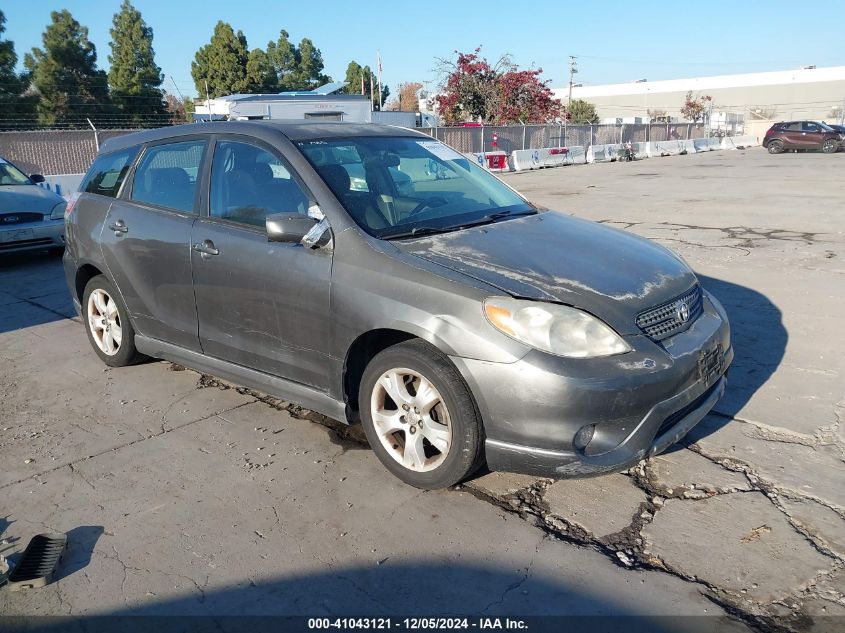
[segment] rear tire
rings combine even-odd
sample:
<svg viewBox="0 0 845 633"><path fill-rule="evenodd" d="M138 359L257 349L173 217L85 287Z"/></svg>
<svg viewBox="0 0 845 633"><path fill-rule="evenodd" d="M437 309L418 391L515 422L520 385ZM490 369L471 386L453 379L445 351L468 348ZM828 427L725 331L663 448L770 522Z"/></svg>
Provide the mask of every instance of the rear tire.
<svg viewBox="0 0 845 633"><path fill-rule="evenodd" d="M768 143L767 149L770 154L781 154L784 150L784 145L782 141L778 140L773 140Z"/></svg>
<svg viewBox="0 0 845 633"><path fill-rule="evenodd" d="M483 428L481 418L471 393L459 372L447 357L424 340L412 340L388 348L374 357L364 371L359 392L359 406L363 427L371 448L385 467L398 478L412 486L424 489L437 489L449 487L461 481L477 469L483 461Z"/></svg>
<svg viewBox="0 0 845 633"><path fill-rule="evenodd" d="M135 364L145 359L144 355L138 352L134 343L134 329L128 315L128 312L113 284L103 275L97 275L89 280L84 289L82 299L82 313L83 323L89 340L95 352L106 365L113 367L120 367Z"/></svg>
<svg viewBox="0 0 845 633"><path fill-rule="evenodd" d="M838 144L835 140L831 139L826 139L822 144L822 152L827 154L831 154L836 153L838 148Z"/></svg>

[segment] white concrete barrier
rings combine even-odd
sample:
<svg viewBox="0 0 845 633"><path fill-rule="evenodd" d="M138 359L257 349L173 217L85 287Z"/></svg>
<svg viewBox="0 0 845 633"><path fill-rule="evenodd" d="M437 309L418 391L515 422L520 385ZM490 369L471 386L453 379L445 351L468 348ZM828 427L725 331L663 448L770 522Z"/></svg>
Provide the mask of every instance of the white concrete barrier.
<svg viewBox="0 0 845 633"><path fill-rule="evenodd" d="M756 136L746 136L726 137L722 139L722 149L736 149L757 146L759 143Z"/></svg>
<svg viewBox="0 0 845 633"><path fill-rule="evenodd" d="M77 190L85 174L67 174L65 175L45 175L45 182L40 184L43 188L53 191L67 199Z"/></svg>
<svg viewBox="0 0 845 633"><path fill-rule="evenodd" d="M587 156L586 160L588 163L603 162L608 162L616 159L616 154L613 145L591 145L587 150Z"/></svg>
<svg viewBox="0 0 845 633"><path fill-rule="evenodd" d="M586 162L586 148L583 146L568 146L569 151L568 155L574 164L580 164Z"/></svg>
<svg viewBox="0 0 845 633"><path fill-rule="evenodd" d="M667 141L660 141L652 142L652 156L657 156L678 155L682 153L683 147L680 141L676 140L671 140Z"/></svg>
<svg viewBox="0 0 845 633"><path fill-rule="evenodd" d="M475 162L481 167L489 171L496 172L506 171L509 169L506 152L500 151L492 151L494 152L472 153L464 153L464 156ZM492 161L498 162L499 166L495 167L490 165Z"/></svg>
<svg viewBox="0 0 845 633"><path fill-rule="evenodd" d="M680 153L693 154L697 151L694 140L681 140L679 142L681 149Z"/></svg>
<svg viewBox="0 0 845 633"><path fill-rule="evenodd" d="M516 150L511 153L510 160L511 168L517 171L521 171L559 166L563 165L572 164L569 148L541 148L543 149L521 150Z"/></svg>

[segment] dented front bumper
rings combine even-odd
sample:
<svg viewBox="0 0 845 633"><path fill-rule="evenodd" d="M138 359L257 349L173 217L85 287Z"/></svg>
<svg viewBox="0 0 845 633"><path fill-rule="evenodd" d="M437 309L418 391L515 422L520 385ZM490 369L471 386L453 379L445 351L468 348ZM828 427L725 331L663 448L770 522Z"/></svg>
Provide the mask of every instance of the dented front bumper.
<svg viewBox="0 0 845 633"><path fill-rule="evenodd" d="M727 383L725 373L733 358L728 321L719 303L705 292L704 313L685 331L659 343L640 335L626 338L634 350L623 355L596 359L566 359L534 350L515 363L494 363L453 357L475 396L485 425L487 463L491 469L554 477L587 476L623 470L677 442L710 411L723 394ZM585 446L575 438L584 427L590 428Z"/></svg>

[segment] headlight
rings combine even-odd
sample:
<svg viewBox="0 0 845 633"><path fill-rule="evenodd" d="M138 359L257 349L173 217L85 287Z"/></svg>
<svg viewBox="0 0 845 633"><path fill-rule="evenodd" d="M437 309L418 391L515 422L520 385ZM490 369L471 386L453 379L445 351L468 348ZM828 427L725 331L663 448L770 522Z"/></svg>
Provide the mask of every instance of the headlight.
<svg viewBox="0 0 845 633"><path fill-rule="evenodd" d="M561 356L575 358L586 358L606 356L624 353L631 350L627 343L610 327L592 315L574 308L555 304L493 296L484 301L485 315L492 325L510 337L538 349Z"/></svg>
<svg viewBox="0 0 845 633"><path fill-rule="evenodd" d="M64 219L64 215L67 204L66 202L60 202L54 206L51 212L50 218L51 220L60 219Z"/></svg>

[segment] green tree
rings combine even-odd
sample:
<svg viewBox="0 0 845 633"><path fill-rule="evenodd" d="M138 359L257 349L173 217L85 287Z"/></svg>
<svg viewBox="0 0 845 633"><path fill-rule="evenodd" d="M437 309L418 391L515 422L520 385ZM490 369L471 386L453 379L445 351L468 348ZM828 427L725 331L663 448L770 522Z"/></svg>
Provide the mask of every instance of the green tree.
<svg viewBox="0 0 845 633"><path fill-rule="evenodd" d="M38 97L21 95L27 86L27 82L15 70L18 58L12 41L0 39L0 128L9 129L32 126L35 122L35 105ZM6 18L0 10L0 37L4 33Z"/></svg>
<svg viewBox="0 0 845 633"><path fill-rule="evenodd" d="M278 89L281 91L293 90L294 86L295 76L299 68L300 60L299 53L295 45L290 42L288 31L281 30L277 42L269 42L267 46L267 54L271 64L276 74Z"/></svg>
<svg viewBox="0 0 845 633"><path fill-rule="evenodd" d="M573 124L593 124L598 123L599 119L598 114L594 105L587 101L579 99L574 99L566 108L566 115L569 122Z"/></svg>
<svg viewBox="0 0 845 633"><path fill-rule="evenodd" d="M246 92L261 93L278 92L278 77L268 54L261 49L255 47L249 54L246 65L246 72L245 76L246 86Z"/></svg>
<svg viewBox="0 0 845 633"><path fill-rule="evenodd" d="M371 97L371 85L377 91L378 79L369 66L362 66L353 60L348 64L345 76L345 85L343 92L347 94L361 94L361 82L362 76L364 83L364 94L369 100ZM386 106L388 97L390 93L389 89L386 85L382 87L382 103ZM377 110L379 101L377 92L376 91L374 101L375 107Z"/></svg>
<svg viewBox="0 0 845 633"><path fill-rule="evenodd" d="M216 25L210 42L198 49L191 67L191 73L194 80L197 93L203 98L208 94L211 98L243 92L247 89L246 70L248 55L246 38L240 30L236 34L231 25L220 20Z"/></svg>
<svg viewBox="0 0 845 633"><path fill-rule="evenodd" d="M108 80L113 101L120 109L123 118L128 124L144 126L166 121L166 109L161 88L163 77L161 70L156 64L152 45L153 31L144 21L139 11L131 4L130 0L123 0L120 11L113 16L113 27L109 30L111 35Z"/></svg>
<svg viewBox="0 0 845 633"><path fill-rule="evenodd" d="M330 78L323 73L324 63L321 52L309 38L303 38L300 43L297 49L298 64L296 69L293 74L292 81L294 90L309 90L320 86L330 81Z"/></svg>
<svg viewBox="0 0 845 633"><path fill-rule="evenodd" d="M96 63L97 57L95 45L88 40L88 28L80 25L67 10L51 12L51 21L43 35L43 48L35 48L25 56L24 65L30 73L31 82L40 97L37 107L38 121L45 125L54 125L58 123L85 124L85 117L96 119L99 115L111 113L106 73L98 69Z"/></svg>

